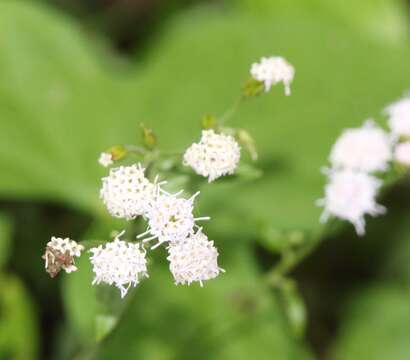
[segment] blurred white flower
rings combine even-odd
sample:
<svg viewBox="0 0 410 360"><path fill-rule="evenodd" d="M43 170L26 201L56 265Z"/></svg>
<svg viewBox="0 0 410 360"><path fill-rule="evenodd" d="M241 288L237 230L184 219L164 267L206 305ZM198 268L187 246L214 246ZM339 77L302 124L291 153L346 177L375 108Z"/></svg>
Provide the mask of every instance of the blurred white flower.
<svg viewBox="0 0 410 360"><path fill-rule="evenodd" d="M140 215L145 215L155 198L157 190L157 185L152 183L145 177L144 173L145 169L139 164L130 166L114 168L110 170L109 176L103 178L102 181L103 184L100 192L100 196L105 204L110 214L115 217L131 220Z"/></svg>
<svg viewBox="0 0 410 360"><path fill-rule="evenodd" d="M410 96L407 96L388 106L385 111L389 117L388 122L393 134L397 136L410 136Z"/></svg>
<svg viewBox="0 0 410 360"><path fill-rule="evenodd" d="M392 159L392 141L389 135L384 131L376 126L372 120L367 120L361 128L346 129L338 139L331 150L330 161L333 167L339 169L344 168L366 172L383 171L387 170L389 161Z"/></svg>
<svg viewBox="0 0 410 360"><path fill-rule="evenodd" d="M209 241L206 235L204 235L200 229L196 234L192 234L182 241L175 243L171 243L168 249L169 255L167 258L170 263L170 270L173 275L176 284L190 284L196 281L203 287L203 281L212 279L218 276L220 272L224 272L224 270L219 267L217 262L218 252L214 245L213 241Z"/></svg>
<svg viewBox="0 0 410 360"><path fill-rule="evenodd" d="M47 244L45 254L42 256L45 261L45 266L46 270L51 277L55 277L62 269L67 273L69 273L77 270L77 267L75 265L74 257L79 257L84 247L73 240L67 238L63 239L63 238L52 237L50 241Z"/></svg>
<svg viewBox="0 0 410 360"><path fill-rule="evenodd" d="M400 143L396 146L394 154L394 160L399 163L408 166L410 166L410 141L405 141L407 142Z"/></svg>
<svg viewBox="0 0 410 360"><path fill-rule="evenodd" d="M102 166L107 167L113 164L113 161L112 154L103 152L104 153L101 153L98 161Z"/></svg>
<svg viewBox="0 0 410 360"><path fill-rule="evenodd" d="M285 93L287 96L290 95L290 85L293 80L295 72L294 67L289 63L283 57L275 56L270 57L262 57L259 63L252 64L250 72L253 78L264 83L266 93L270 90L271 86L276 84L283 81L285 88Z"/></svg>
<svg viewBox="0 0 410 360"><path fill-rule="evenodd" d="M205 177L208 177L208 181L211 182L217 178L229 174L233 174L237 166L240 159L240 148L238 144L232 136L221 134L217 134L212 130L203 130L200 142L192 144L186 151L184 155L184 165L189 166L198 174Z"/></svg>
<svg viewBox="0 0 410 360"><path fill-rule="evenodd" d="M195 221L204 220L208 220L208 217L194 218L193 211L193 205L195 197L200 193L198 192L189 199L180 198L178 197L181 192L176 194L169 194L161 190L155 201L150 208L146 215L148 222L148 230L137 237L140 238L149 234L149 238L144 239L144 242L150 241L154 239L158 239L158 243L153 248L157 247L164 242L174 243L182 240L189 236L194 231Z"/></svg>
<svg viewBox="0 0 410 360"><path fill-rule="evenodd" d="M122 299L126 295L130 287L138 284L143 277L148 277L146 257L146 253L140 246L140 244L127 242L118 239L124 232L117 236L113 242L106 243L105 245L90 249L92 255L90 258L95 276L93 281L93 285L103 283L110 285L114 285L120 289Z"/></svg>
<svg viewBox="0 0 410 360"><path fill-rule="evenodd" d="M321 219L322 222L326 222L331 215L341 219L349 221L355 226L356 232L360 235L365 234L365 221L364 216L367 214L374 216L385 213L385 208L376 203L376 197L382 184L380 180L372 176L365 173L357 172L350 170L344 170L340 171L329 171L329 181L325 188L325 197L317 201L318 205L325 207Z"/></svg>

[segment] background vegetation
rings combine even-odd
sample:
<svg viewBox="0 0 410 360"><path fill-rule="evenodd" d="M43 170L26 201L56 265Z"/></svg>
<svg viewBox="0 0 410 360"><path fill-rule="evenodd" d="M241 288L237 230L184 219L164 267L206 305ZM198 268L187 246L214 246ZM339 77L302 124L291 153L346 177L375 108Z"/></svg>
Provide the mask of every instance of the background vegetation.
<svg viewBox="0 0 410 360"><path fill-rule="evenodd" d="M191 359L341 359L409 359L410 355L410 188L408 178L384 193L382 201L390 209L386 216L370 220L366 237L358 239L351 226L323 227L318 221L321 210L313 203L322 195L325 179L319 170L326 162L330 147L343 128L358 125L371 115L384 125L380 110L410 88L409 14L406 2L397 0L295 0L169 1L1 0L0 5L0 255L0 359L142 359L146 360ZM76 240L107 239L112 229L120 230L123 224L110 219L98 198L100 179L106 171L97 164L98 153L115 143L135 143L139 138L137 124L142 120L156 131L163 149L182 149L199 136L199 119L206 113L220 114L235 97L253 61L268 54L281 54L294 64L297 72L290 98L277 91L245 105L235 119L235 125L246 127L255 137L261 157L256 166L264 172L262 177L250 169L233 178L201 187L200 212L213 217L206 229L221 251L220 262L227 272L204 287L174 287L166 263L158 257L150 277L124 302L114 301L118 292L90 286L92 275L85 255L79 261L80 272L51 281L43 269L41 254L51 235L70 236ZM283 291L273 290L266 278L267 271L279 263L284 250L296 244L315 250L299 266L289 266L289 276L297 281Z"/></svg>

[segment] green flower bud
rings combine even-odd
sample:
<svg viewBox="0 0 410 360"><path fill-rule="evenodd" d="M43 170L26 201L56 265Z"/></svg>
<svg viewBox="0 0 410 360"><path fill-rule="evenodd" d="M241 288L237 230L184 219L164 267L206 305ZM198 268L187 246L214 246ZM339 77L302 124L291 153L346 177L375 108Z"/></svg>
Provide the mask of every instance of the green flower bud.
<svg viewBox="0 0 410 360"><path fill-rule="evenodd" d="M146 148L150 150L154 149L156 147L157 143L157 138L155 134L152 129L148 128L142 123L141 122L140 126L142 130L143 143Z"/></svg>
<svg viewBox="0 0 410 360"><path fill-rule="evenodd" d="M127 154L127 149L122 145L115 145L108 149L107 153L111 154L113 162L114 161L115 161L123 159Z"/></svg>
<svg viewBox="0 0 410 360"><path fill-rule="evenodd" d="M246 81L243 87L242 91L242 95L246 98L250 98L258 96L264 93L265 91L265 86L263 82L250 78L250 79Z"/></svg>
<svg viewBox="0 0 410 360"><path fill-rule="evenodd" d="M212 115L206 115L202 117L201 122L201 127L206 130L211 129L215 129L217 125L217 121L215 117Z"/></svg>

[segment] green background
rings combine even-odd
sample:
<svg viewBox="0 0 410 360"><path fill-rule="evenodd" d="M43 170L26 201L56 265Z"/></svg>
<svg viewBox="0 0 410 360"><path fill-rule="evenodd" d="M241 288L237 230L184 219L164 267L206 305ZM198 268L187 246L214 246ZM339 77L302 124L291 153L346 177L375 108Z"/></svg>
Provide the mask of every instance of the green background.
<svg viewBox="0 0 410 360"><path fill-rule="evenodd" d="M320 210L314 201L322 196L325 179L319 169L326 164L330 147L343 128L360 125L367 117L374 117L384 127L383 107L401 96L410 86L409 11L405 2L389 0L343 1L242 0L221 2L178 1L128 8L122 2L109 6L89 2L0 1L0 267L0 359L176 359L364 359L408 359L410 355L410 229L408 225L410 190L407 179L385 192L381 202L390 208L386 217L369 220L367 237L357 238L348 224L330 232L319 223ZM50 281L43 269L41 253L50 236L69 236L77 240L108 239L112 229L122 230L124 223L110 219L98 197L100 178L107 172L96 163L99 153L113 144L139 142L138 123L143 121L156 132L162 149L179 152L199 138L201 117L208 113L219 115L234 101L253 61L270 54L284 55L297 69L291 97L286 97L279 85L269 94L243 104L230 125L246 128L254 137L261 158L252 166L263 171L260 178L246 167L238 176L202 186L197 209L213 219L204 228L219 248L221 265L227 272L204 286L175 287L167 267L164 250L157 250L150 266L150 279L142 283L123 303L115 290L91 287L92 274L85 254L79 260L79 272ZM322 240L315 252L292 273L301 290L285 300L266 284L263 274L278 261L278 251L295 231L307 242ZM291 311L302 311L306 305L307 329L303 334L304 321Z"/></svg>

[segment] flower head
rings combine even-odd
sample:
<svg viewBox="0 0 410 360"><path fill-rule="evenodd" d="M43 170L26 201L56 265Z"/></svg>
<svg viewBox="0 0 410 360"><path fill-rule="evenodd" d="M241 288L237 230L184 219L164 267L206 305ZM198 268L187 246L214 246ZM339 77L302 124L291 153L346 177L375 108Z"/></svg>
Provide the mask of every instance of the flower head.
<svg viewBox="0 0 410 360"><path fill-rule="evenodd" d="M157 190L157 186L149 181L144 174L145 169L139 164L130 166L114 168L110 170L109 176L102 179L103 184L100 193L102 199L111 215L115 217L131 220L140 215L145 215L148 209L154 200Z"/></svg>
<svg viewBox="0 0 410 360"><path fill-rule="evenodd" d="M139 244L126 242L119 239L123 232L117 236L113 242L106 243L105 245L90 249L92 255L90 258L95 276L93 284L105 283L109 285L114 285L121 290L121 297L125 296L131 286L136 286L143 277L148 277L147 269L146 254Z"/></svg>
<svg viewBox="0 0 410 360"><path fill-rule="evenodd" d="M388 106L385 111L389 117L389 125L394 135L399 136L410 136L410 96L404 98Z"/></svg>
<svg viewBox="0 0 410 360"><path fill-rule="evenodd" d="M381 186L382 182L376 178L365 173L357 172L350 170L344 170L340 171L329 171L329 181L325 188L325 197L318 201L318 205L323 206L324 210L321 220L325 223L329 216L334 216L352 223L355 227L358 234L362 236L365 232L365 223L364 216L367 214L374 216L385 213L385 208L376 203L376 197Z"/></svg>
<svg viewBox="0 0 410 360"><path fill-rule="evenodd" d="M113 158L111 153L107 153L103 152L104 153L101 153L98 161L102 166L107 167L113 164Z"/></svg>
<svg viewBox="0 0 410 360"><path fill-rule="evenodd" d="M156 200L148 211L146 216L148 220L148 230L144 233L138 236L138 238L150 234L151 236L143 241L145 242L157 238L158 240L158 244L152 248L154 248L165 242L175 243L186 238L194 231L195 221L209 219L207 218L195 218L193 214L193 205L195 197L200 193L197 193L189 199L180 198L179 193L175 194L168 194L163 191L157 196Z"/></svg>
<svg viewBox="0 0 410 360"><path fill-rule="evenodd" d="M206 235L205 235L199 230L196 234L192 234L182 241L174 244L171 243L168 249L169 255L167 258L170 263L170 270L173 275L176 284L186 284L190 285L193 282L198 281L202 287L203 285L203 281L209 280L218 276L220 272L224 272L224 270L219 267L217 262L218 252L213 243L213 241L209 241Z"/></svg>
<svg viewBox="0 0 410 360"><path fill-rule="evenodd" d="M394 154L394 160L399 163L408 166L410 166L410 141L405 141L407 142L400 143L396 146Z"/></svg>
<svg viewBox="0 0 410 360"><path fill-rule="evenodd" d="M73 240L71 240L68 238L63 239L63 238L52 237L50 241L47 243L46 250L42 258L45 260L45 266L46 270L51 277L55 277L62 269L67 273L69 273L77 270L77 267L75 265L74 257L79 257L84 247Z"/></svg>
<svg viewBox="0 0 410 360"><path fill-rule="evenodd" d="M341 169L343 168L367 172L384 171L388 168L388 163L392 157L392 142L388 134L380 128L376 127L373 121L369 120L360 128L348 129L343 132L334 145L331 151L330 157L330 161L333 167Z"/></svg>
<svg viewBox="0 0 410 360"><path fill-rule="evenodd" d="M238 144L232 136L221 134L217 134L212 130L203 130L200 142L192 144L186 151L184 155L184 165L190 166L198 174L205 177L208 177L208 181L211 182L217 178L229 174L233 174L237 166L240 159L240 148Z"/></svg>
<svg viewBox="0 0 410 360"><path fill-rule="evenodd" d="M295 72L294 67L290 64L283 57L275 56L270 57L262 57L259 63L252 64L250 72L253 78L264 83L265 87L265 91L268 92L272 86L280 82L283 82L285 89L285 94L290 96L290 85L293 80Z"/></svg>

